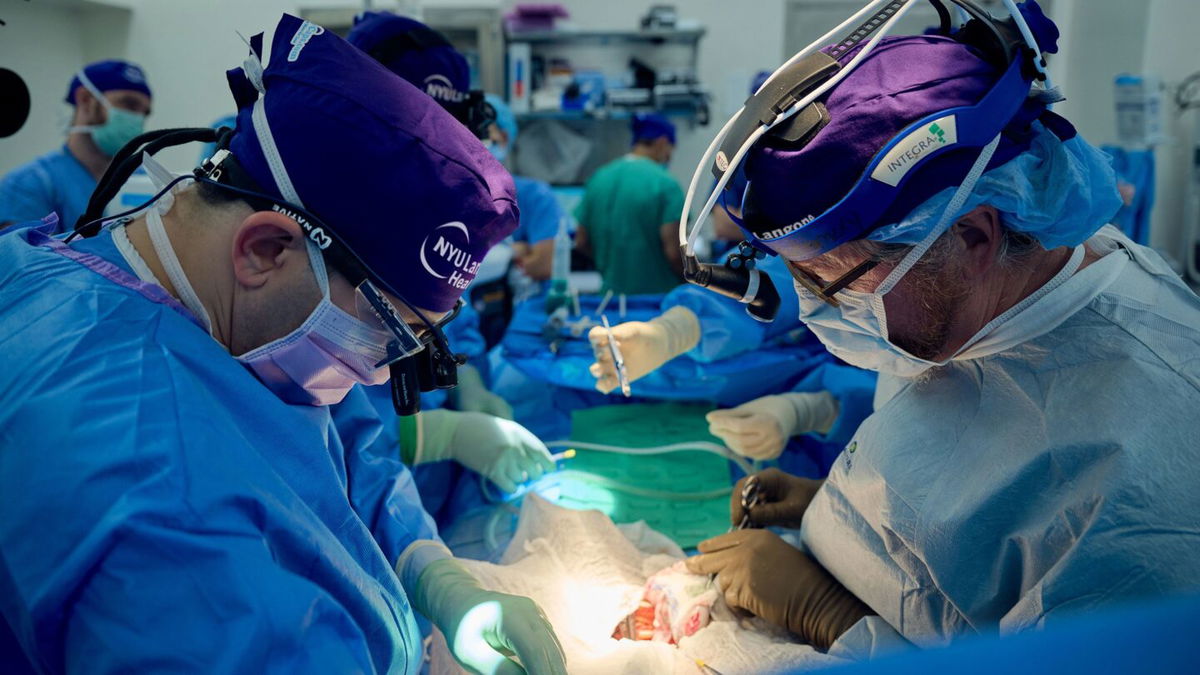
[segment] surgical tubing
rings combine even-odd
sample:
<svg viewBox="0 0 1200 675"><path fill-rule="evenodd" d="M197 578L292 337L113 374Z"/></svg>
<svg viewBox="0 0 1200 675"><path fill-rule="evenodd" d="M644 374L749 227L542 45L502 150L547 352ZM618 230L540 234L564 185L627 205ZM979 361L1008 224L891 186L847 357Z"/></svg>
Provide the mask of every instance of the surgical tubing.
<svg viewBox="0 0 1200 675"><path fill-rule="evenodd" d="M638 447L630 447L564 440L546 442L547 447L569 447L587 450L635 455L653 455L684 451L699 451L712 453L734 462L745 475L751 475L755 469L742 457L726 447L706 441L692 441L658 446Z"/></svg>

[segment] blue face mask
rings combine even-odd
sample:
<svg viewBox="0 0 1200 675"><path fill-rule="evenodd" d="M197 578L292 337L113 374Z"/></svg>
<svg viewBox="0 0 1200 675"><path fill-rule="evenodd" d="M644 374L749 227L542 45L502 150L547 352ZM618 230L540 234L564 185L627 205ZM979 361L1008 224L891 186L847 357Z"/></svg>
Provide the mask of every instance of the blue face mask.
<svg viewBox="0 0 1200 675"><path fill-rule="evenodd" d="M487 140L483 142L488 150L496 160L502 163L507 159L508 153L508 146L499 144L491 140Z"/></svg>

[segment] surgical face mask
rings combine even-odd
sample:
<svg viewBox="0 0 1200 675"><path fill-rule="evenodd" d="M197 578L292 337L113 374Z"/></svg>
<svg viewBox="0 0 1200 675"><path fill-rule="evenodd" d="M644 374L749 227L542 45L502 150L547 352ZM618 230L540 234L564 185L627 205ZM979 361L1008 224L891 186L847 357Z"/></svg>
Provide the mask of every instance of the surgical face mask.
<svg viewBox="0 0 1200 675"><path fill-rule="evenodd" d="M315 245L306 239L306 249L322 296L316 307L301 325L286 335L235 358L253 371L262 383L287 404L328 405L340 402L355 384L373 385L385 383L390 375L387 366L375 368L387 355L388 332L370 325L340 309L330 299L328 278L323 258ZM146 211L147 225L153 246L182 302L211 333L211 319L195 292L175 254L162 222L161 207L157 205Z"/></svg>
<svg viewBox="0 0 1200 675"><path fill-rule="evenodd" d="M485 146L495 159L502 163L508 158L508 149L507 145L499 144L491 140L487 140L483 142Z"/></svg>
<svg viewBox="0 0 1200 675"><path fill-rule="evenodd" d="M89 133L99 150L108 157L112 157L124 146L138 136L143 133L146 116L114 106L91 82L81 70L79 77L82 84L104 107L107 114L105 123L99 125L73 126L68 131L74 133Z"/></svg>
<svg viewBox="0 0 1200 675"><path fill-rule="evenodd" d="M854 366L902 378L915 378L933 367L944 365L950 361L982 357L1012 346L1021 340L1020 328L1008 322L1066 281L1081 265L1085 249L1079 245L1067 263L1054 277L1035 292L985 325L950 358L939 362L930 361L913 356L890 341L884 296L893 289L924 250L919 247L910 252L896 269L903 270L900 274L890 274L875 291L870 293L842 290L837 293L839 303L836 307L820 299L798 283L794 283L799 298L800 318L834 355Z"/></svg>
<svg viewBox="0 0 1200 675"><path fill-rule="evenodd" d="M284 337L272 341L235 358L255 372L259 379L285 402L297 404L328 405L340 402L355 384L376 385L385 383L389 377L389 368L374 366L385 360L390 334L366 323L337 307L330 299L328 279L323 259L315 245L306 241L310 260L322 294L319 304L301 325Z"/></svg>

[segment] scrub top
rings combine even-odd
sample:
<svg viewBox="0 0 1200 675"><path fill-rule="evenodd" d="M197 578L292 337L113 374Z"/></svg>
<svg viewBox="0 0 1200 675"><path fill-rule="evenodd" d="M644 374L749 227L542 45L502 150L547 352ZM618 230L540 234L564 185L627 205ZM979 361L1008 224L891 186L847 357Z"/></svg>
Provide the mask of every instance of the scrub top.
<svg viewBox="0 0 1200 675"><path fill-rule="evenodd" d="M0 672L134 671L241 672L418 672L422 640L407 596L428 559L392 569L409 545L438 536L394 447L380 447L380 420L358 387L335 408L285 405L205 332L185 309L157 285L139 281L117 250L109 231L68 245L44 235L57 226L52 215L42 227L18 227L0 236L0 491L4 505L0 539Z"/></svg>
<svg viewBox="0 0 1200 675"><path fill-rule="evenodd" d="M672 270L664 256L660 232L663 224L679 222L685 194L666 169L651 159L630 154L605 165L588 181L584 195L575 212L577 222L586 229L597 269L603 277L605 290L628 294L664 294L678 286L682 280Z"/></svg>
<svg viewBox="0 0 1200 675"><path fill-rule="evenodd" d="M86 210L88 202L98 182L64 145L15 169L0 180L0 225L7 223L13 224L40 219L53 212L58 215L57 233L72 229L78 219Z"/></svg>
<svg viewBox="0 0 1200 675"><path fill-rule="evenodd" d="M554 194L552 188L545 182L521 176L513 176L520 215L518 226L512 235L514 241L524 242L532 245L544 241L551 240L557 233L560 221L565 217L564 211Z"/></svg>

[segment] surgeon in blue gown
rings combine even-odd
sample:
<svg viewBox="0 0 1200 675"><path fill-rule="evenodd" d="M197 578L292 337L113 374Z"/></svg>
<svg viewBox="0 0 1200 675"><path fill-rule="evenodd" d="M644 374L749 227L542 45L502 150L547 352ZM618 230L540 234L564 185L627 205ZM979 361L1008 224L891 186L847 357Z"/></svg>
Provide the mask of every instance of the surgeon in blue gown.
<svg viewBox="0 0 1200 675"><path fill-rule="evenodd" d="M240 114L225 154L170 190L135 218L118 220L88 238L63 239L53 214L0 235L0 489L5 505L0 536L0 671L419 672L422 652L414 609L440 628L463 666L484 673L565 673L560 647L542 613L530 600L485 591L442 545L393 447L379 447L379 418L356 384L382 382L389 369L377 366L392 345L412 344L452 308L463 289L447 281L454 261L433 258L427 271L418 261L424 240L445 222L463 223L458 246L478 258L516 226L512 181L479 143L425 96L319 26L285 15L274 32L271 63L263 70L261 35L251 39L256 54L228 76ZM418 197L440 206L395 221L380 215L401 212ZM146 172L161 182L165 170L149 159ZM315 100L324 114L308 115Z"/></svg>
<svg viewBox="0 0 1200 675"><path fill-rule="evenodd" d="M51 212L59 214L60 231L70 229L86 208L88 200L117 150L142 132L146 118L151 110L151 92L144 71L135 64L119 60L107 60L89 64L76 73L69 86L64 101L72 107L71 122L64 145L13 170L0 180L0 228L15 223L40 218Z"/></svg>

